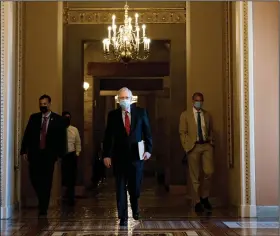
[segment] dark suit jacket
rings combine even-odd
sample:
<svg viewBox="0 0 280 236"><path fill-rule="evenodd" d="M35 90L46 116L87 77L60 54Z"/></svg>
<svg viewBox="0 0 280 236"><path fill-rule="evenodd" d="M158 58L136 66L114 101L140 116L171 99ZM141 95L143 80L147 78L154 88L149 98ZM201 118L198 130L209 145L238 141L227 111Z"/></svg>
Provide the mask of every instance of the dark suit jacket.
<svg viewBox="0 0 280 236"><path fill-rule="evenodd" d="M145 109L137 107L131 107L131 122L130 135L127 135L124 125L122 116L122 112L120 108L119 108L108 113L107 125L104 138L103 145L104 152L103 153L103 157L111 157L113 160L113 164L120 163L124 161L132 161L139 160L138 144L141 140L145 140L145 151L151 153L152 153L152 137L151 130L147 113Z"/></svg>
<svg viewBox="0 0 280 236"><path fill-rule="evenodd" d="M63 121L61 116L57 114L52 112L50 115L48 127L47 131L46 144L46 151L49 156L55 159L58 157L62 157L66 152L66 142L67 138L66 127ZM21 147L21 154L28 154L28 159L31 160L37 157L40 153L40 134L42 122L42 112L36 113L31 115L26 128L24 134Z"/></svg>

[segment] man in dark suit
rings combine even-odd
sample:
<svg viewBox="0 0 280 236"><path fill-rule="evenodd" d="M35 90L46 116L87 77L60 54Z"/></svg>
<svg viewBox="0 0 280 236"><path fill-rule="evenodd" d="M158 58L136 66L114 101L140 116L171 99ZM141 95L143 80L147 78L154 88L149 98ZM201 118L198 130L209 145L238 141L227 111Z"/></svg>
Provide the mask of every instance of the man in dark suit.
<svg viewBox="0 0 280 236"><path fill-rule="evenodd" d="M146 110L138 107L131 107L132 93L128 88L122 88L118 93L118 99L120 108L109 112L103 145L103 151L104 163L107 168L113 167L116 180L116 190L118 214L121 226L126 226L128 217L127 194L127 188L130 196L130 201L134 219L138 221L139 217L138 200L140 196L140 190L141 186L144 161L149 159L151 157L152 147L152 136L148 116ZM138 143L144 140L145 151L142 157L139 156Z"/></svg>
<svg viewBox="0 0 280 236"><path fill-rule="evenodd" d="M47 215L53 178L54 165L58 157L64 156L66 149L66 125L62 122L62 117L50 110L51 100L50 96L44 95L39 98L40 112L31 115L24 133L21 149L21 154L25 160L29 162L29 173L31 182L37 196L39 205L39 217Z"/></svg>

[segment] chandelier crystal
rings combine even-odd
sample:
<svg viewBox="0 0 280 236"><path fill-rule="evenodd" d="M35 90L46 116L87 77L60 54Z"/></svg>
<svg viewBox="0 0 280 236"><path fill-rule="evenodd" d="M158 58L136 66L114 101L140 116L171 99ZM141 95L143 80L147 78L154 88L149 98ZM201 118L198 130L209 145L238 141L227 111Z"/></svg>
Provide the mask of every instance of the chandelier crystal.
<svg viewBox="0 0 280 236"><path fill-rule="evenodd" d="M120 25L118 29L115 23L116 19L116 15L112 15L112 25L108 27L108 38L103 39L103 47L104 55L107 60L114 60L119 61L126 64L133 60L144 60L149 57L150 49L150 39L146 35L146 25L143 24L141 28L138 23L139 16L137 12L135 15L135 23L133 27L132 22L132 18L128 16L128 11L129 7L126 2L124 8L125 12L124 17L124 25ZM142 33L140 31L142 27Z"/></svg>

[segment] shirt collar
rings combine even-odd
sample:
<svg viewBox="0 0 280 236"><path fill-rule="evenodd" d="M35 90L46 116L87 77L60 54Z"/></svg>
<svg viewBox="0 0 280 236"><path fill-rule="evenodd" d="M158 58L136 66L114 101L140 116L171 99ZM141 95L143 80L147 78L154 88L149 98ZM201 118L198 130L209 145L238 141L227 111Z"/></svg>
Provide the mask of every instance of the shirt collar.
<svg viewBox="0 0 280 236"><path fill-rule="evenodd" d="M130 108L127 110L122 110L123 113L128 112L130 115L131 109Z"/></svg>
<svg viewBox="0 0 280 236"><path fill-rule="evenodd" d="M196 113L200 112L202 115L203 111L201 108L199 111L197 110L193 107L193 112Z"/></svg>
<svg viewBox="0 0 280 236"><path fill-rule="evenodd" d="M49 118L51 114L51 111L50 111L45 115L46 114L42 114L43 119L44 117Z"/></svg>

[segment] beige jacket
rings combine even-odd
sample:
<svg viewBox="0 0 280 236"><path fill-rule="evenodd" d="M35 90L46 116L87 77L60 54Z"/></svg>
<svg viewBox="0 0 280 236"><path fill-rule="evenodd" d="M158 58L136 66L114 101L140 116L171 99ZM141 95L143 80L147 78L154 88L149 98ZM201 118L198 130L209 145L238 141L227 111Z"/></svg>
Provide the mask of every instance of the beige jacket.
<svg viewBox="0 0 280 236"><path fill-rule="evenodd" d="M182 146L186 152L187 152L191 151L194 147L197 140L197 127L192 109L189 110L191 111L183 111L180 117L179 130L180 138ZM214 143L214 139L212 121L210 114L206 111L202 110L204 115L206 139L213 145Z"/></svg>

